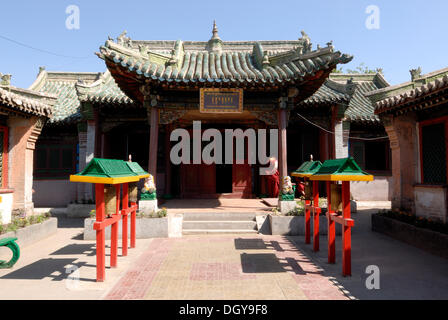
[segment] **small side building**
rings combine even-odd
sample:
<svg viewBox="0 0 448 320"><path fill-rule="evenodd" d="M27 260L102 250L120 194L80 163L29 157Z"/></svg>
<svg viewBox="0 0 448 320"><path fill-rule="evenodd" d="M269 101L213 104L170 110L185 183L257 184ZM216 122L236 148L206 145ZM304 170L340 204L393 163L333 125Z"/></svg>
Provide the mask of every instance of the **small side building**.
<svg viewBox="0 0 448 320"><path fill-rule="evenodd" d="M375 105L367 96L373 91L390 87L381 72L374 73L356 74L331 73L329 77L316 93L299 104L295 110L296 114L291 116L298 120L295 125L303 127L309 125L302 116L320 126L319 152L314 152L315 158L324 161L330 159L353 157L362 169L374 175L374 181L352 181L351 186L351 193L354 200L369 201L384 201L391 200L391 188L392 182L391 167L391 156L389 140L383 124L379 116L375 114Z"/></svg>
<svg viewBox="0 0 448 320"><path fill-rule="evenodd" d="M11 220L11 211L23 215L32 213L34 208L33 199L33 155L36 142L46 121L51 117L53 104L57 101L55 97L12 86L10 82L12 76L0 74L1 78L0 89L0 192L1 200L0 204L1 216L0 222L7 225Z"/></svg>
<svg viewBox="0 0 448 320"><path fill-rule="evenodd" d="M375 103L376 109L375 113L381 118L391 141L392 157L393 192L392 203L393 208L408 210L419 216L441 221L448 223L447 189L448 175L447 166L448 134L448 68L443 69L422 75L420 68L411 70L411 81L371 92L368 96Z"/></svg>

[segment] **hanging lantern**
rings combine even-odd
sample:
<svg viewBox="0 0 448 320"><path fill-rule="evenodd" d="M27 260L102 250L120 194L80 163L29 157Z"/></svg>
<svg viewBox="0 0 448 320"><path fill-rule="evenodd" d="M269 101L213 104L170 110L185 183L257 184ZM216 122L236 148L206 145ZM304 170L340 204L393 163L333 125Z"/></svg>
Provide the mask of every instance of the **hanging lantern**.
<svg viewBox="0 0 448 320"><path fill-rule="evenodd" d="M312 200L313 195L312 184L308 181L306 181L305 184L305 200Z"/></svg>
<svg viewBox="0 0 448 320"><path fill-rule="evenodd" d="M116 213L116 205L117 207L116 200L116 191L115 186L111 185L107 185L106 187L105 185L105 194L104 192L105 205L106 215L109 217L114 214Z"/></svg>
<svg viewBox="0 0 448 320"><path fill-rule="evenodd" d="M331 184L331 210L335 212L342 211L342 185L340 184Z"/></svg>
<svg viewBox="0 0 448 320"><path fill-rule="evenodd" d="M129 183L129 201L134 203L138 202L138 187L136 182L132 183Z"/></svg>

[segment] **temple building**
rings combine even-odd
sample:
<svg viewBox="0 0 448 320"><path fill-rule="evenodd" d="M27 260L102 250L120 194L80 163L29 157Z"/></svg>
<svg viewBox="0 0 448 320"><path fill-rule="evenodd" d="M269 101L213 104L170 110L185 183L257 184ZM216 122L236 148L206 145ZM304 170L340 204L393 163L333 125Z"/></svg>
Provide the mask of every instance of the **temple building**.
<svg viewBox="0 0 448 320"><path fill-rule="evenodd" d="M392 200L392 208L410 211L418 216L448 223L447 189L448 177L447 165L448 139L448 68L441 69L424 75L421 74L421 68L411 70L411 81L370 92L368 96L375 105L375 112L381 119L390 139L392 154L393 195Z"/></svg>
<svg viewBox="0 0 448 320"><path fill-rule="evenodd" d="M28 90L15 87L11 85L11 75L0 74L0 186L0 224L10 223L13 211L21 216L32 213L34 208L33 199L33 160L35 144L47 119L51 117L53 106L56 101L56 97Z"/></svg>
<svg viewBox="0 0 448 320"><path fill-rule="evenodd" d="M360 182L352 187L353 198L361 200L388 200L391 168L388 138L381 120L374 112L374 103L365 96L373 90L381 90L390 86L381 74L350 74L332 73L338 65L350 62L352 57L335 50L331 41L323 47L313 47L309 38L304 31L298 40L286 41L222 41L214 24L211 40L207 41L151 41L131 40L125 32L116 39L109 38L96 54L106 63L107 71L103 73L50 72L42 68L29 90L58 96L53 108L53 117L47 122L37 143L34 174L34 202L40 206L65 206L71 202L86 203L93 200L93 190L88 185L68 183L69 174L81 171L93 157L127 159L129 154L155 177L159 197L200 198L249 198L265 194L266 190L258 170L260 164L249 164L245 158L242 164L173 164L170 160L170 149L176 143L170 140L170 133L177 128L183 128L193 133L193 121L201 121L202 130L213 128L222 131L226 129L278 129L279 161L280 176L287 176L313 153L315 159L323 160L353 155L365 170L375 172L377 179L373 182ZM229 105L209 106L215 94L230 95L236 99Z"/></svg>

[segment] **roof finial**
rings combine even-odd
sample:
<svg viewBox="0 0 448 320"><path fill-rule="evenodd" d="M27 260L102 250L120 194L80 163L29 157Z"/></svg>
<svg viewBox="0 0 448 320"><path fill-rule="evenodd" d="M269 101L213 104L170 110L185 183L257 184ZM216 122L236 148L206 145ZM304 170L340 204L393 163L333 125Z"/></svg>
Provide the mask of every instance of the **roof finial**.
<svg viewBox="0 0 448 320"><path fill-rule="evenodd" d="M218 33L218 29L216 25L216 21L215 19L213 23L213 27L212 34L213 34L212 39L220 39Z"/></svg>
<svg viewBox="0 0 448 320"><path fill-rule="evenodd" d="M128 157L128 162L132 162L132 156L130 153Z"/></svg>
<svg viewBox="0 0 448 320"><path fill-rule="evenodd" d="M310 154L310 161L313 161L313 156L314 155Z"/></svg>

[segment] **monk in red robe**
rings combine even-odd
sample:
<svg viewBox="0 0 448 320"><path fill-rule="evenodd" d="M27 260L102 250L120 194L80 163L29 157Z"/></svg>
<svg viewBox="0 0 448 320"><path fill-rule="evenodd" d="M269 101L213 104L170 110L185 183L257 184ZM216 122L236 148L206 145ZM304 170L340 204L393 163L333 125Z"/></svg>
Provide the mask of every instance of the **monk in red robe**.
<svg viewBox="0 0 448 320"><path fill-rule="evenodd" d="M278 168L278 162L276 158L272 156L269 160L269 167L266 172L268 174L264 177L266 177L267 183L267 189L269 197L275 198L279 196L279 190L280 180Z"/></svg>

